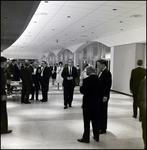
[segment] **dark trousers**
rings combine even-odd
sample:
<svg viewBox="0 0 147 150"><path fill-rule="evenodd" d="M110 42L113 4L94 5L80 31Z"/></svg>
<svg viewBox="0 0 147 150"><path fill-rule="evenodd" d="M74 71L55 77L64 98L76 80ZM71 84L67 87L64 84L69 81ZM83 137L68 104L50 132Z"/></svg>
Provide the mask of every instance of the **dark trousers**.
<svg viewBox="0 0 147 150"><path fill-rule="evenodd" d="M31 99L34 99L34 94L36 91L36 99L38 99L39 87L39 83L35 83L34 82L35 86L32 86L31 93L32 97L31 95Z"/></svg>
<svg viewBox="0 0 147 150"><path fill-rule="evenodd" d="M64 87L64 105L67 106L67 104L72 105L73 98L74 86L70 86L68 87Z"/></svg>
<svg viewBox="0 0 147 150"><path fill-rule="evenodd" d="M7 113L6 100L1 100L1 133L4 132L6 132L8 129L8 122Z"/></svg>
<svg viewBox="0 0 147 150"><path fill-rule="evenodd" d="M50 83L42 83L41 85L42 89L42 93L43 101L48 101L48 97L46 96L48 96L49 84Z"/></svg>
<svg viewBox="0 0 147 150"><path fill-rule="evenodd" d="M138 92L135 92L134 90L133 95L133 116L137 117L138 111L137 113L137 109L139 109L139 118L141 118L141 111L139 107L137 105Z"/></svg>
<svg viewBox="0 0 147 150"><path fill-rule="evenodd" d="M31 85L22 85L22 89L21 102L24 103L25 102L29 102L29 95L31 91Z"/></svg>
<svg viewBox="0 0 147 150"><path fill-rule="evenodd" d="M107 128L107 117L108 105L108 101L104 102L102 102L100 110L100 130L106 130Z"/></svg>
<svg viewBox="0 0 147 150"><path fill-rule="evenodd" d="M96 139L99 139L99 116L100 112L98 108L84 108L83 106L83 112L84 128L84 133L82 139L86 140L84 141L89 141L90 137L90 120L92 123L93 134Z"/></svg>
<svg viewBox="0 0 147 150"><path fill-rule="evenodd" d="M144 143L144 149L146 149L146 115L144 114L142 114L142 135Z"/></svg>

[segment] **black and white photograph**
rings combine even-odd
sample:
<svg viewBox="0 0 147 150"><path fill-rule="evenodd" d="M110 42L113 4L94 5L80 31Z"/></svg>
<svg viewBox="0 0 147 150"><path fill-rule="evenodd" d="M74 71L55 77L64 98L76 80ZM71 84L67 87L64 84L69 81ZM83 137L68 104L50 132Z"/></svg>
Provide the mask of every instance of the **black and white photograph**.
<svg viewBox="0 0 147 150"><path fill-rule="evenodd" d="M1 74L1 138L1 149L146 149L146 50L146 1L58 1L52 0L50 1L1 1L1 54L0 58Z"/></svg>

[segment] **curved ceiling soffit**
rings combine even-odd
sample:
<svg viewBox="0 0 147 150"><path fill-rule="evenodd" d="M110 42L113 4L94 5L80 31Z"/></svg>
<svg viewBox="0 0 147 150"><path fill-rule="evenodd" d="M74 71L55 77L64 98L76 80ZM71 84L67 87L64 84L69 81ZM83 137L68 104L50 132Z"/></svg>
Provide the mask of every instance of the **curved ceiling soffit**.
<svg viewBox="0 0 147 150"><path fill-rule="evenodd" d="M86 47L93 43L100 43L98 42L93 41L89 41L83 44L79 47L77 49L75 52L75 53L79 53L80 52Z"/></svg>
<svg viewBox="0 0 147 150"><path fill-rule="evenodd" d="M1 1L1 51L3 51L5 50L13 44L21 35L24 31L28 25L35 12L38 7L40 3L40 1Z"/></svg>

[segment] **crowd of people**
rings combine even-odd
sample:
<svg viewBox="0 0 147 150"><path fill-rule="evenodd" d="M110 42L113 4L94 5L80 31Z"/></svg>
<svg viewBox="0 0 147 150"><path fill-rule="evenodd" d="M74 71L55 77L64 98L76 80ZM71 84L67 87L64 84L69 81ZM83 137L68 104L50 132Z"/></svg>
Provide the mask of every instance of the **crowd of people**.
<svg viewBox="0 0 147 150"><path fill-rule="evenodd" d="M80 142L89 143L90 141L90 121L92 122L93 134L93 139L98 142L99 140L99 134L106 134L107 132L108 107L108 103L110 98L110 91L112 83L112 76L110 72L107 67L107 61L103 59L96 61L96 66L86 64L81 72L80 68L78 63L76 68L72 59L69 59L67 64L63 65L63 61L53 65L51 64L48 65L46 61L42 61L40 65L37 61L31 63L27 60L23 65L16 60L8 61L5 57L1 57L1 134L7 133L11 133L13 130L8 130L7 111L6 107L6 103L7 95L12 94L13 90L13 87L11 87L11 81L21 81L22 85L21 99L21 103L30 104L30 100L38 100L39 90L41 90L42 96L41 102L47 102L48 98L49 84L51 78L53 86L57 82L57 88L59 91L60 85L63 90L64 108L65 109L72 106L74 90L75 86L80 86L79 90L83 97L82 108L83 112L84 132L82 138L77 140ZM146 94L141 92L146 88L144 82L146 74L146 69L138 67L137 69L132 70L130 81L130 89L133 95L133 117L136 118L137 116L137 108L140 107L140 114L139 120L142 121L143 136L144 142L146 147L146 110ZM136 63L140 66L142 65L142 61L140 60ZM7 90L5 91L6 86ZM29 99L30 94L31 98Z"/></svg>

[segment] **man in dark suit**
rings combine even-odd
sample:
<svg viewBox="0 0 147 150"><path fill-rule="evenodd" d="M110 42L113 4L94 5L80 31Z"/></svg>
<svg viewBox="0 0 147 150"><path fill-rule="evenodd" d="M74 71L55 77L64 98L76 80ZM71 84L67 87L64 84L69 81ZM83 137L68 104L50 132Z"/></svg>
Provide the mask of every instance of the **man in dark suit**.
<svg viewBox="0 0 147 150"><path fill-rule="evenodd" d="M92 121L93 133L95 141L99 142L99 122L101 103L103 96L103 85L102 81L96 74L94 66L88 66L87 69L87 73L88 77L83 80L83 83L81 87L80 88L80 92L84 95L83 98L83 110L84 128L84 133L82 139L78 139L79 142L89 143L90 139L90 121Z"/></svg>
<svg viewBox="0 0 147 150"><path fill-rule="evenodd" d="M39 83L41 70L38 66L36 61L35 63L34 61L33 66L32 72L33 82L35 86L32 86L31 95L32 95L30 100L34 100L34 94L36 91L36 100L38 100L39 87Z"/></svg>
<svg viewBox="0 0 147 150"><path fill-rule="evenodd" d="M144 149L146 149L146 75L145 78L141 81L138 94L138 99L137 103L139 108L140 108L141 112L142 122L142 135L144 143Z"/></svg>
<svg viewBox="0 0 147 150"><path fill-rule="evenodd" d="M138 67L137 65L137 68L136 68L131 71L130 84L130 90L133 95L133 117L136 118L137 118L137 104L138 92L141 80L145 77L146 73L146 69L145 69L141 67L143 62L142 60L138 60L137 63ZM141 113L139 108L139 119L141 122Z"/></svg>
<svg viewBox="0 0 147 150"><path fill-rule="evenodd" d="M100 71L99 76L100 79L102 79L104 88L103 96L103 100L101 104L101 108L100 123L100 129L99 133L101 134L106 133L107 127L107 115L108 107L108 103L110 96L110 90L112 83L112 76L110 72L107 68L107 61L103 59L99 60L97 62L97 67L98 67Z"/></svg>
<svg viewBox="0 0 147 150"><path fill-rule="evenodd" d="M1 134L11 133L12 131L13 130L8 130L8 122L7 111L6 102L6 98L5 83L4 68L5 68L7 59L4 57L0 57L0 61L1 65L0 65L1 81L1 90L0 94L1 98Z"/></svg>
<svg viewBox="0 0 147 150"><path fill-rule="evenodd" d="M75 84L75 78L76 80L78 73L77 75L77 71L76 67L73 66L73 61L74 60L70 59L68 61L68 66L64 68L61 74L61 75L63 78L64 95L64 109L68 108L67 106L69 103L69 107L72 107L73 95Z"/></svg>
<svg viewBox="0 0 147 150"><path fill-rule="evenodd" d="M42 92L42 97L44 98L40 101L45 102L49 101L48 100L48 96L47 98L49 87L49 80L52 74L50 69L51 68L47 67L47 62L43 61L42 60L42 65L41 69L40 80Z"/></svg>
<svg viewBox="0 0 147 150"><path fill-rule="evenodd" d="M31 91L31 87L34 86L33 82L32 73L29 67L29 62L25 62L25 67L22 69L21 74L22 84L22 88L21 103L23 103L28 104L32 102L29 102L29 96Z"/></svg>

